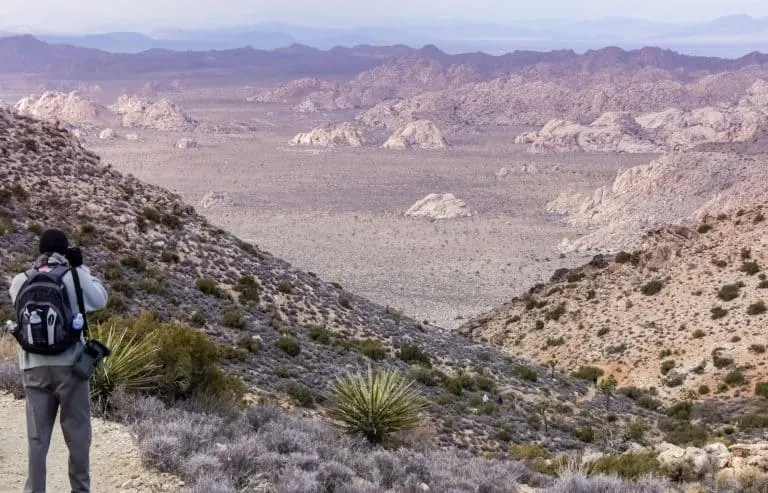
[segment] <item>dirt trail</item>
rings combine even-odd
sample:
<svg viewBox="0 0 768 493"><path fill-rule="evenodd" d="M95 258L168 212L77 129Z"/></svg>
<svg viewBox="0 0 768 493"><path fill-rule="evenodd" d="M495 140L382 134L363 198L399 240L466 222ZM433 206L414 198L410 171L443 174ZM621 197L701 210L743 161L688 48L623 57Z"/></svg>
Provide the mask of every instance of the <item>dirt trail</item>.
<svg viewBox="0 0 768 493"><path fill-rule="evenodd" d="M92 490L97 493L167 493L179 491L181 484L178 478L149 471L141 465L135 441L125 427L117 424L93 419L93 442L91 452ZM26 455L27 451L24 401L15 399L9 395L0 392L0 493L21 493L26 477ZM68 453L57 421L48 458L48 477L47 492L52 493L61 493L69 490L67 471Z"/></svg>

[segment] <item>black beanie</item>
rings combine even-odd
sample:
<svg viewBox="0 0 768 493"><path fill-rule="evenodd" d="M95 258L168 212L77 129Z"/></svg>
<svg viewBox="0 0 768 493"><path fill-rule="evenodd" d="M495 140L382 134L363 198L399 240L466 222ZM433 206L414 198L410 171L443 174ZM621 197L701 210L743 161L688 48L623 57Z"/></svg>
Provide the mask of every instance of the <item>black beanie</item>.
<svg viewBox="0 0 768 493"><path fill-rule="evenodd" d="M53 253L65 254L69 246L69 242L67 236L63 231L56 229L49 229L42 234L40 238L39 248L40 254Z"/></svg>

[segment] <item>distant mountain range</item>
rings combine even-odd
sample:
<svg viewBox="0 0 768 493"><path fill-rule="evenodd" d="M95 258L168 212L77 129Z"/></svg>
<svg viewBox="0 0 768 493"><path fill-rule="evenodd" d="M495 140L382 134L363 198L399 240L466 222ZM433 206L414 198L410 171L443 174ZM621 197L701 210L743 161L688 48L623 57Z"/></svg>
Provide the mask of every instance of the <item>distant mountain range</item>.
<svg viewBox="0 0 768 493"><path fill-rule="evenodd" d="M547 50L572 49L578 52L610 46L632 49L648 46L658 46L689 54L708 55L734 58L752 51L768 51L768 18L755 18L744 15L717 18L710 22L694 24L661 23L628 18L609 18L579 22L547 21L518 22L509 25L489 24L392 25L343 28L322 28L279 23L268 23L220 29L170 29L146 33L132 32L114 32L79 35L62 35L10 31L5 34L33 34L41 40L55 44L65 44L117 53L134 53L155 49L186 51L224 50L247 47L267 50L298 44L325 50L340 46L375 45L381 46L399 44L415 48L433 43L448 53L475 51L497 54L518 50Z"/></svg>

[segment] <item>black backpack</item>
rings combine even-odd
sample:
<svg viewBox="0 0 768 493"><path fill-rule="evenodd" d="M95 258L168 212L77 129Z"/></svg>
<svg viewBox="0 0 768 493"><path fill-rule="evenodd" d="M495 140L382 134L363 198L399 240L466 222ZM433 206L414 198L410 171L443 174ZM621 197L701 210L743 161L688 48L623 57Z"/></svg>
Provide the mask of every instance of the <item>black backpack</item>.
<svg viewBox="0 0 768 493"><path fill-rule="evenodd" d="M81 340L83 330L73 329L73 321L76 315L72 310L67 288L62 280L68 272L72 273L78 299L78 306L83 307L82 294L76 269L63 265L56 265L49 271L40 271L34 268L27 270L27 279L22 286L17 296L15 306L17 327L13 335L22 348L29 353L45 355L54 355L62 353Z"/></svg>

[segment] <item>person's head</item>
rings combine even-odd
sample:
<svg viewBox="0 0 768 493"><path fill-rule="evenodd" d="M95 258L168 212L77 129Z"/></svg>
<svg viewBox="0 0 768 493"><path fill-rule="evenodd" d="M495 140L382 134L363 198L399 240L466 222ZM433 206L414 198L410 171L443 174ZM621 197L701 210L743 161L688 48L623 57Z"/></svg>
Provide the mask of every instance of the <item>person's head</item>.
<svg viewBox="0 0 768 493"><path fill-rule="evenodd" d="M66 254L69 247L69 241L66 235L63 231L56 229L48 229L40 236L39 249L40 254L50 254L57 253L62 255Z"/></svg>

